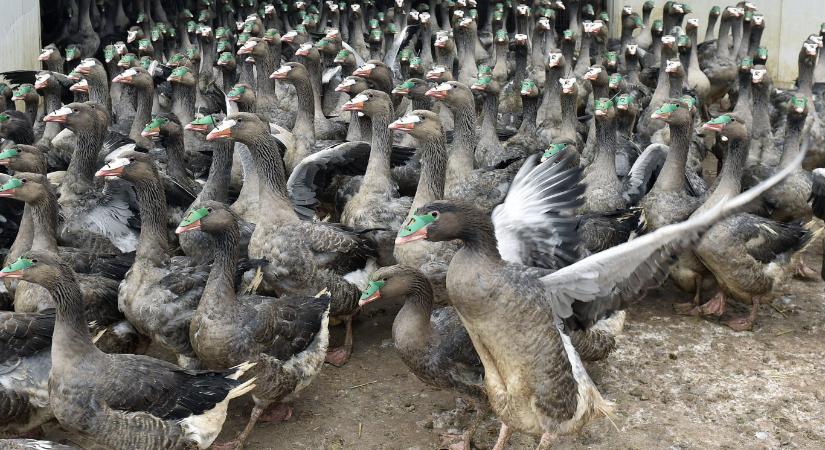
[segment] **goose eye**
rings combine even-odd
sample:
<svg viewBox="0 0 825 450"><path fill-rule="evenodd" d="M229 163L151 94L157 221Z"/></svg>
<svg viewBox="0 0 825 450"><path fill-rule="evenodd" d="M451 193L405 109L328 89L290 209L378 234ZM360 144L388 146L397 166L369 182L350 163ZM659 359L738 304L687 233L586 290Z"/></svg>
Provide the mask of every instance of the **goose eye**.
<svg viewBox="0 0 825 450"><path fill-rule="evenodd" d="M130 162L134 162L135 160L135 158L133 157L129 157L131 158L128 158Z"/></svg>
<svg viewBox="0 0 825 450"><path fill-rule="evenodd" d="M76 113L80 111L76 108L74 108L73 111L74 112Z"/></svg>
<svg viewBox="0 0 825 450"><path fill-rule="evenodd" d="M23 183L27 183L28 180L26 178L22 178L20 181Z"/></svg>
<svg viewBox="0 0 825 450"><path fill-rule="evenodd" d="M433 211L429 214L434 218L437 218L439 214L438 211Z"/></svg>
<svg viewBox="0 0 825 450"><path fill-rule="evenodd" d="M36 259L31 259L30 261L34 264L35 264L39 261Z"/></svg>
<svg viewBox="0 0 825 450"><path fill-rule="evenodd" d="M214 209L210 207L208 208L207 209L208 212L212 212L213 210Z"/></svg>

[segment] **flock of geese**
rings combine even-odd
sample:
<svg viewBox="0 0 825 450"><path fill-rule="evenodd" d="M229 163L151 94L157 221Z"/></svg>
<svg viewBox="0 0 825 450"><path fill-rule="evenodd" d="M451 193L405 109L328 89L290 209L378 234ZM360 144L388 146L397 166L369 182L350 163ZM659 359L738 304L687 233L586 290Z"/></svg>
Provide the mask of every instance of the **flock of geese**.
<svg viewBox="0 0 825 450"><path fill-rule="evenodd" d="M6 169L0 182L0 239L6 251L0 321L0 433L17 438L0 441L2 448L72 448L31 438L52 418L87 442L117 449L241 448L257 422L289 419L291 397L310 384L325 364L345 365L353 349L352 320L363 307L394 299L403 303L392 329L396 349L409 369L426 384L457 391L476 404L476 418L453 448L469 450L477 424L490 409L502 422L496 449L505 449L512 431L535 435L542 449L612 409L589 377L584 362L607 358L624 324L626 303L667 280L693 295L691 303L674 305L680 314L723 318L734 331L752 330L761 304L788 276L816 277L799 256L817 235L810 220L825 213L825 141L825 25L801 44L796 88L774 89L760 40L768 20L750 1L710 10L704 40L688 3L647 1L640 12L626 6L612 18L604 0L427 1L63 0L44 3L43 71L8 71L0 88L0 164ZM229 400L248 394L255 400L247 425L233 441L212 445L224 425ZM150 344L168 350L177 364L142 355ZM340 322L346 329L343 343L331 347L328 327ZM740 317L727 312L728 302L744 302L750 313Z"/></svg>

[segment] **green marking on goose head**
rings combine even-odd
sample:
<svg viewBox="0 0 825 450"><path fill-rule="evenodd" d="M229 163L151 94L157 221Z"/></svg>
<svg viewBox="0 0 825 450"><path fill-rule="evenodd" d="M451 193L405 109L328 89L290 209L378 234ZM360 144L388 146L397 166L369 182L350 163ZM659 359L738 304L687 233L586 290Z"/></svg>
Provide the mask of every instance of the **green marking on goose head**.
<svg viewBox="0 0 825 450"><path fill-rule="evenodd" d="M336 63L341 63L345 61L350 55L350 51L346 49L342 49L337 53L335 58L334 61Z"/></svg>
<svg viewBox="0 0 825 450"><path fill-rule="evenodd" d="M186 26L187 31L188 33L192 33L196 32L197 28L197 25L195 21L189 20L191 21L187 21Z"/></svg>
<svg viewBox="0 0 825 450"><path fill-rule="evenodd" d="M245 87L241 85L237 85L232 88L227 95L227 97L231 98L235 97L239 97L245 93L246 92L246 88Z"/></svg>
<svg viewBox="0 0 825 450"><path fill-rule="evenodd" d="M613 66L617 64L618 60L618 56L616 52L614 51L610 51L605 54L605 58L608 64L608 66Z"/></svg>
<svg viewBox="0 0 825 450"><path fill-rule="evenodd" d="M663 23L662 21L657 19L653 23L652 28L654 31L661 32L663 31Z"/></svg>
<svg viewBox="0 0 825 450"><path fill-rule="evenodd" d="M379 26L379 21L376 19L370 19L368 23L368 28L373 29L378 28Z"/></svg>
<svg viewBox="0 0 825 450"><path fill-rule="evenodd" d="M528 95L532 96L538 94L538 89L536 84L534 80L526 79L522 81L520 89L520 94L524 96L524 95Z"/></svg>
<svg viewBox="0 0 825 450"><path fill-rule="evenodd" d="M238 40L237 45L241 46L246 43L251 36L249 33L242 33L238 36Z"/></svg>
<svg viewBox="0 0 825 450"><path fill-rule="evenodd" d="M617 88L623 79L624 78L622 74L618 73L615 73L609 76L609 88L613 89Z"/></svg>
<svg viewBox="0 0 825 450"><path fill-rule="evenodd" d="M791 98L789 102L790 106L795 112L800 113L804 112L807 106L807 98L803 96L796 96L796 95Z"/></svg>
<svg viewBox="0 0 825 450"><path fill-rule="evenodd" d="M506 30L498 30L495 37L496 41L500 43L504 43L508 42L509 38L507 33Z"/></svg>
<svg viewBox="0 0 825 450"><path fill-rule="evenodd" d="M680 47L686 47L691 45L691 42L689 36L688 36L684 34L678 36L677 41L677 45Z"/></svg>
<svg viewBox="0 0 825 450"><path fill-rule="evenodd" d="M617 98L617 102L616 104L618 109L626 110L630 106L635 103L635 97L630 94L622 94Z"/></svg>
<svg viewBox="0 0 825 450"><path fill-rule="evenodd" d="M194 210L189 213L179 224L175 231L177 235L187 231L195 230L200 228L200 220L207 216L209 214L209 210L205 207L201 207Z"/></svg>
<svg viewBox="0 0 825 450"><path fill-rule="evenodd" d="M713 6L710 11L710 14L713 15L717 16L721 14L721 7L717 5L718 6Z"/></svg>
<svg viewBox="0 0 825 450"><path fill-rule="evenodd" d="M18 150L12 147L6 149L2 152L0 152L0 161L5 161L11 159L15 157L19 154Z"/></svg>
<svg viewBox="0 0 825 450"><path fill-rule="evenodd" d="M115 49L113 45L107 45L104 49L104 59L106 63L110 62L114 59L115 53Z"/></svg>
<svg viewBox="0 0 825 450"><path fill-rule="evenodd" d="M9 265L5 267L0 271L4 276L6 278L20 278L23 276L15 273L23 271L30 268L36 264L33 260L19 257L16 261ZM14 277L10 275L15 274Z"/></svg>
<svg viewBox="0 0 825 450"><path fill-rule="evenodd" d="M140 12L135 22L139 24L145 22L146 16L144 12Z"/></svg>
<svg viewBox="0 0 825 450"><path fill-rule="evenodd" d="M594 110L596 115L598 116L602 115L606 115L606 112L614 107L614 104L612 100L605 98L601 98L603 99L598 99L594 100Z"/></svg>
<svg viewBox="0 0 825 450"><path fill-rule="evenodd" d="M563 31L563 38L566 40L572 40L574 36L574 35L573 31L568 29Z"/></svg>
<svg viewBox="0 0 825 450"><path fill-rule="evenodd" d="M151 57L147 56L143 56L140 60L140 64L141 66L144 70L148 70L151 65L153 61Z"/></svg>
<svg viewBox="0 0 825 450"><path fill-rule="evenodd" d="M568 143L554 143L549 146L543 153L540 162L543 162L558 154L563 151L567 147Z"/></svg>
<svg viewBox="0 0 825 450"><path fill-rule="evenodd" d="M199 49L194 47L191 47L186 50L186 54L187 58L191 60L199 57L200 56Z"/></svg>
<svg viewBox="0 0 825 450"><path fill-rule="evenodd" d="M141 39L139 42L139 48L140 50L144 50L148 49L151 44L151 41L148 39Z"/></svg>
<svg viewBox="0 0 825 450"><path fill-rule="evenodd" d="M79 50L75 47L71 46L73 47L68 47L66 50L66 61L70 61L79 57Z"/></svg>
<svg viewBox="0 0 825 450"><path fill-rule="evenodd" d="M687 105L692 110L696 107L697 103L697 99L690 95L684 95L680 98L680 102L681 101Z"/></svg>
<svg viewBox="0 0 825 450"><path fill-rule="evenodd" d="M753 59L750 57L745 57L741 60L740 64L740 68L744 70L746 69L748 70L752 68L753 66Z"/></svg>
<svg viewBox="0 0 825 450"><path fill-rule="evenodd" d="M420 68L422 64L422 60L421 58L416 56L417 57L413 57L410 62L410 66L413 68Z"/></svg>
<svg viewBox="0 0 825 450"><path fill-rule="evenodd" d="M160 127L168 123L169 123L169 119L161 116L155 116L150 122L146 124L143 131L146 133L155 131L159 131Z"/></svg>
<svg viewBox="0 0 825 450"><path fill-rule="evenodd" d="M426 228L431 224L438 220L439 214L435 211L425 214L411 216L406 225L398 231L398 237L402 243L426 238ZM396 243L399 243L397 238Z"/></svg>
<svg viewBox="0 0 825 450"><path fill-rule="evenodd" d="M380 290L385 284L385 281L380 280L376 281L370 281L367 288L363 292L359 299L359 305L362 306L370 301L371 301L381 297Z"/></svg>

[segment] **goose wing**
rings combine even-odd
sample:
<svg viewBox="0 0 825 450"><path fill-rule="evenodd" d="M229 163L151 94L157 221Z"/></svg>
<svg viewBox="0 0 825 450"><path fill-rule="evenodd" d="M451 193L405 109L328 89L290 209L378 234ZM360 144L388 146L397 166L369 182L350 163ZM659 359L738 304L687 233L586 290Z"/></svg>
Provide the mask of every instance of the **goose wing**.
<svg viewBox="0 0 825 450"><path fill-rule="evenodd" d="M32 355L46 349L50 348L56 315L54 310L50 309L39 313L18 313L6 311L0 312L0 363Z"/></svg>
<svg viewBox="0 0 825 450"><path fill-rule="evenodd" d="M641 295L649 288L664 281L671 265L677 255L697 244L707 230L720 220L735 213L786 177L799 167L804 157L803 151L793 163L753 188L703 213L683 222L663 227L651 233L596 254L541 278L548 299L555 314L565 321L565 325L573 329L587 328L613 311L620 309L624 300Z"/></svg>
<svg viewBox="0 0 825 450"><path fill-rule="evenodd" d="M580 182L582 172L577 168L573 168L570 159L551 158L543 163L538 164L538 155L533 155L525 161L513 180L504 202L494 208L492 216L499 252L504 260L525 265L546 268L558 268L566 266L578 260L578 250L577 219L572 212L584 202L581 197L585 188Z"/></svg>

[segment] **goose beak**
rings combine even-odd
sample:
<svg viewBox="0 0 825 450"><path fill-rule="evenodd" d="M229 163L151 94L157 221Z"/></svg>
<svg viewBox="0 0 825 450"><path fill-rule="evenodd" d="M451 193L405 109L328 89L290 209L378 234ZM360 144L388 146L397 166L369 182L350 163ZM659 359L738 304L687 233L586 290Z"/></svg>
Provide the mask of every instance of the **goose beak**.
<svg viewBox="0 0 825 450"><path fill-rule="evenodd" d="M364 103L361 101L356 101L350 100L343 105L342 109L345 111L363 111L364 107Z"/></svg>
<svg viewBox="0 0 825 450"><path fill-rule="evenodd" d="M409 90L405 88L399 87L397 87L392 90L393 95L394 94L401 95L407 95L409 94Z"/></svg>
<svg viewBox="0 0 825 450"><path fill-rule="evenodd" d="M11 279L22 279L23 276L22 271L17 270L19 271L9 272L0 272L0 278Z"/></svg>
<svg viewBox="0 0 825 450"><path fill-rule="evenodd" d="M153 128L147 130L145 129L141 132L141 136L149 138L158 137L159 135L160 129L158 128Z"/></svg>
<svg viewBox="0 0 825 450"><path fill-rule="evenodd" d="M221 139L230 139L232 136L232 127L237 123L231 119L225 119L219 126L208 133L205 140L211 141Z"/></svg>
<svg viewBox="0 0 825 450"><path fill-rule="evenodd" d="M73 92L79 92L88 93L89 91L89 87L88 82L84 79L70 86L69 90Z"/></svg>
<svg viewBox="0 0 825 450"><path fill-rule="evenodd" d="M0 198L13 198L15 197L16 189L9 189L1 191L0 192ZM3 162L7 162L9 161L5 161ZM2 164L5 165L7 164Z"/></svg>
<svg viewBox="0 0 825 450"><path fill-rule="evenodd" d="M205 125L199 125L190 123L185 125L184 129L186 130L198 132L202 133L207 131L207 126Z"/></svg>
<svg viewBox="0 0 825 450"><path fill-rule="evenodd" d="M353 75L358 76L365 77L369 77L371 73L371 68L366 68L362 67L357 69L353 72Z"/></svg>
<svg viewBox="0 0 825 450"><path fill-rule="evenodd" d="M402 123L399 121L394 121L387 127L392 130L396 130L405 132L409 132L415 128L415 125L412 123Z"/></svg>
<svg viewBox="0 0 825 450"><path fill-rule="evenodd" d="M480 84L476 84L474 83L470 88L471 90L480 92L484 92L486 89L485 85Z"/></svg>
<svg viewBox="0 0 825 450"><path fill-rule="evenodd" d="M119 177L123 174L124 166L117 167L111 168L107 165L100 169L95 173L95 177Z"/></svg>
<svg viewBox="0 0 825 450"><path fill-rule="evenodd" d="M436 88L431 88L424 94L437 100L442 100L446 98L447 96L447 91L441 91Z"/></svg>
<svg viewBox="0 0 825 450"><path fill-rule="evenodd" d="M133 81L131 76L126 76L122 74L118 74L114 79L113 77L112 82L119 83L128 84L132 84L132 80Z"/></svg>
<svg viewBox="0 0 825 450"><path fill-rule="evenodd" d="M705 130L713 131L718 133L721 132L724 128L724 126L720 124L705 123L702 127Z"/></svg>
<svg viewBox="0 0 825 450"><path fill-rule="evenodd" d="M427 238L427 227L424 227L407 236L401 237L397 237L395 241L395 245L402 245L414 241L423 240Z"/></svg>
<svg viewBox="0 0 825 450"><path fill-rule="evenodd" d="M278 69L270 75L271 80L272 79L281 80L287 79L289 71L291 70L291 66L286 66Z"/></svg>
<svg viewBox="0 0 825 450"><path fill-rule="evenodd" d="M617 105L617 109L622 110L626 110L628 109L627 105L621 104L619 105ZM655 116L655 113L654 114Z"/></svg>
<svg viewBox="0 0 825 450"><path fill-rule="evenodd" d="M380 291L376 291L368 297L363 299L359 299L359 307L363 307L363 306L372 302L382 297Z"/></svg>
<svg viewBox="0 0 825 450"><path fill-rule="evenodd" d="M51 122L64 123L67 121L67 117L71 112L71 108L63 107L47 115L43 118L44 122Z"/></svg>
<svg viewBox="0 0 825 450"><path fill-rule="evenodd" d="M34 85L35 89L39 90L42 89L46 88L48 85L48 79L44 79L46 80L37 80Z"/></svg>
<svg viewBox="0 0 825 450"><path fill-rule="evenodd" d="M38 57L38 60L41 61L47 61L51 55L53 51L54 50L49 49L48 50L44 50Z"/></svg>
<svg viewBox="0 0 825 450"><path fill-rule="evenodd" d="M657 112L655 112L651 114L651 118L653 119L657 119L662 120L666 119L670 116L667 114L661 114Z"/></svg>
<svg viewBox="0 0 825 450"><path fill-rule="evenodd" d="M198 221L197 221L185 226L178 226L175 231L176 234L181 234L185 232L196 230L199 230L201 227L201 223L199 219Z"/></svg>

